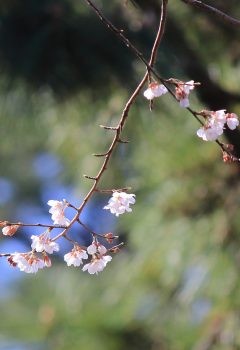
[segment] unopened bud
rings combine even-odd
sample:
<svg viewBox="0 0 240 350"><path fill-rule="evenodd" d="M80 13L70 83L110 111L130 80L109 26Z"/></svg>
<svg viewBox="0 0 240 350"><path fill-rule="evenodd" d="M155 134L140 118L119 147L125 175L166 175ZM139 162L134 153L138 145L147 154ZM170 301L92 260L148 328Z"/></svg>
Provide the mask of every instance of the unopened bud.
<svg viewBox="0 0 240 350"><path fill-rule="evenodd" d="M4 227L9 223L7 221L0 221L0 227Z"/></svg>
<svg viewBox="0 0 240 350"><path fill-rule="evenodd" d="M19 227L18 225L9 225L4 227L3 227L2 231L3 235L9 236L13 236L15 234Z"/></svg>
<svg viewBox="0 0 240 350"><path fill-rule="evenodd" d="M113 253L117 253L121 250L120 249L119 247L114 247L109 250L109 251Z"/></svg>
<svg viewBox="0 0 240 350"><path fill-rule="evenodd" d="M234 149L234 145L232 144L225 144L224 146L226 150L229 150L227 151L232 152Z"/></svg>
<svg viewBox="0 0 240 350"><path fill-rule="evenodd" d="M51 264L51 259L45 254L43 252L43 259L46 267L51 267L52 263Z"/></svg>
<svg viewBox="0 0 240 350"><path fill-rule="evenodd" d="M114 236L111 232L109 233L104 234L104 238L106 239L108 243L112 243L113 240L117 238L118 238L118 236Z"/></svg>
<svg viewBox="0 0 240 350"><path fill-rule="evenodd" d="M13 257L11 255L7 260L11 266L16 267L17 265L18 264L13 261Z"/></svg>

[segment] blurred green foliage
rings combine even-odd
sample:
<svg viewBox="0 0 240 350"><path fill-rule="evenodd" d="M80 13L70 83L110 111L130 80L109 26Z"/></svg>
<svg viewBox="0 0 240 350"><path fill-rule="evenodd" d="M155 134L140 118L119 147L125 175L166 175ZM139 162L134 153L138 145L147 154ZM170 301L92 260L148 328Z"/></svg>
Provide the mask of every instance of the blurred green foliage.
<svg viewBox="0 0 240 350"><path fill-rule="evenodd" d="M219 148L213 143L205 143L196 137L197 123L167 95L155 102L154 110L150 113L146 101L140 97L131 112L124 134L131 142L118 148L101 184L102 188L131 186L137 194L137 201L132 214L118 218L116 230L127 242L126 246L99 276L89 276L76 268L70 268L56 261L52 269L40 272L35 276L24 276L19 283L12 282L8 293L1 299L1 317L0 340L11 339L24 344L39 344L43 350L76 350L86 347L91 350L149 349L154 350L236 350L240 348L239 279L239 207L240 201L239 166L222 164ZM1 177L9 179L15 184L15 194L11 201L1 206L1 218L15 219L17 209L25 202L40 204L42 182L33 170L33 161L40 152L48 152L59 157L63 163L64 169L55 181L74 185L77 197L89 190L89 183L81 174L95 175L102 161L92 157L92 153L106 151L113 135L97 126L103 124L114 125L119 119L123 107L133 88L144 72L144 67L103 27L83 1L54 0L36 1L16 1L1 3L0 52L0 66L2 70L0 85L0 135ZM190 97L195 109L225 107L222 103L236 113L240 113L238 31L175 0L169 2L168 28L159 53L157 67L163 76L202 81L202 86ZM105 1L101 2L103 9L117 25L124 26L126 32L145 54L149 53L157 23L159 6L157 1L136 1L137 6L125 5L120 1ZM238 1L209 1L234 16L240 15ZM7 241L1 238L0 247Z"/></svg>

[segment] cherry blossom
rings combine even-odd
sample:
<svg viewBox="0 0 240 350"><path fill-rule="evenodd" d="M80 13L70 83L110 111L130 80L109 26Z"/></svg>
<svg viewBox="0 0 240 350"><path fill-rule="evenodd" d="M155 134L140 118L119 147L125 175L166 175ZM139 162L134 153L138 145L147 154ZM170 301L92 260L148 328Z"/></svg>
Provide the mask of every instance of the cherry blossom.
<svg viewBox="0 0 240 350"><path fill-rule="evenodd" d="M14 266L14 265L18 267L20 270L21 271L28 273L36 273L39 269L43 269L46 265L45 266L44 260L41 259L34 254L32 253L15 253L13 254L12 254L9 260L10 263Z"/></svg>
<svg viewBox="0 0 240 350"><path fill-rule="evenodd" d="M130 208L130 204L134 204L135 202L135 194L128 194L124 192L113 192L112 196L109 200L108 205L103 207L103 209L107 209L111 211L110 212L118 217L119 215L124 213L126 212L130 212L133 210Z"/></svg>
<svg viewBox="0 0 240 350"><path fill-rule="evenodd" d="M234 113L228 113L226 116L226 123L229 129L234 130L239 125L239 121L238 116Z"/></svg>
<svg viewBox="0 0 240 350"><path fill-rule="evenodd" d="M68 253L64 255L64 259L68 266L70 266L72 265L76 267L80 266L83 262L82 263L82 259L88 259L88 255L85 250L80 247L77 245L75 245L71 252Z"/></svg>
<svg viewBox="0 0 240 350"><path fill-rule="evenodd" d="M2 231L3 235L9 236L13 236L15 234L19 227L18 225L9 225L4 227L3 227Z"/></svg>
<svg viewBox="0 0 240 350"><path fill-rule="evenodd" d="M31 236L32 242L31 246L33 250L38 251L36 252L41 252L45 251L47 253L51 254L55 251L59 251L59 244L55 242L53 242L50 238L50 233L48 229L47 231L42 234L38 236L34 235Z"/></svg>
<svg viewBox="0 0 240 350"><path fill-rule="evenodd" d="M231 130L234 130L239 124L238 116L233 113L229 113L225 114L226 110L219 110L217 111L212 111L206 116L206 120L205 125L198 129L197 134L197 135L205 141L215 141L219 136L223 134L224 128L226 124Z"/></svg>
<svg viewBox="0 0 240 350"><path fill-rule="evenodd" d="M144 91L144 93L143 94L146 99L151 100L155 98L167 93L168 91L166 87L164 85L160 84L153 82L155 83L150 83L148 89Z"/></svg>
<svg viewBox="0 0 240 350"><path fill-rule="evenodd" d="M106 254L107 250L105 246L95 241L92 242L92 243L87 249L88 254L93 255L97 253L100 253L98 254L102 255Z"/></svg>
<svg viewBox="0 0 240 350"><path fill-rule="evenodd" d="M98 272L100 272L106 267L107 263L111 261L112 259L112 257L108 255L103 255L105 256L94 256L91 261L91 262L83 266L82 270L85 271L87 270L89 273L90 274L98 274Z"/></svg>
<svg viewBox="0 0 240 350"><path fill-rule="evenodd" d="M180 103L181 108L185 108L189 107L189 101L188 97L190 93L194 88L195 87L194 82L193 80L192 80L185 83L182 82L178 84L177 85L175 89L175 94L177 99Z"/></svg>
<svg viewBox="0 0 240 350"><path fill-rule="evenodd" d="M68 225L70 221L64 216L64 212L67 207L67 203L63 202L65 201L50 200L46 203L52 208L50 208L49 213L53 214L52 215L52 219L54 223L54 224L66 226Z"/></svg>
<svg viewBox="0 0 240 350"><path fill-rule="evenodd" d="M217 127L213 128L215 127L208 126L204 126L200 128L199 128L197 132L197 135L205 141L215 141L223 132L223 128Z"/></svg>

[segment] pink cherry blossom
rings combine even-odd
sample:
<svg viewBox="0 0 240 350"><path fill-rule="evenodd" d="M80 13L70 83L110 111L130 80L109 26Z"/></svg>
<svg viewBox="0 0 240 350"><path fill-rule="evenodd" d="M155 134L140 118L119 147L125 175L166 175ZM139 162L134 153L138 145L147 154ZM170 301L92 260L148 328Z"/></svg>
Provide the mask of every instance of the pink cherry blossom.
<svg viewBox="0 0 240 350"><path fill-rule="evenodd" d="M3 235L9 236L13 236L15 234L19 227L18 225L9 225L4 227L3 227L2 231Z"/></svg>
<svg viewBox="0 0 240 350"><path fill-rule="evenodd" d="M135 202L135 194L128 194L124 192L114 192L109 200L108 205L103 207L103 209L107 209L110 210L111 213L117 216L126 212L130 212L133 210L130 208L130 204L134 204Z"/></svg>

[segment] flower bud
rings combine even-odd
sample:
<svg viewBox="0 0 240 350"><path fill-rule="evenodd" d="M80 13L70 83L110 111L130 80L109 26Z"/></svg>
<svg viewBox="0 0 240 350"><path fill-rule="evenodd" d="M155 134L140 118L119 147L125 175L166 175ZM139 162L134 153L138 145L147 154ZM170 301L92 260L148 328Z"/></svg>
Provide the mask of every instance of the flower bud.
<svg viewBox="0 0 240 350"><path fill-rule="evenodd" d="M19 227L18 225L8 225L4 227L3 227L2 231L3 235L9 236L13 236L15 234Z"/></svg>

